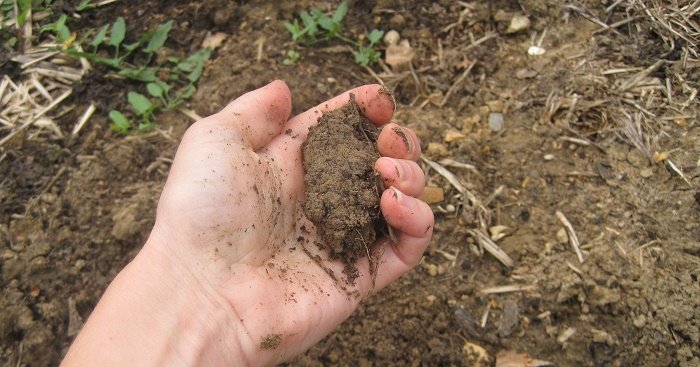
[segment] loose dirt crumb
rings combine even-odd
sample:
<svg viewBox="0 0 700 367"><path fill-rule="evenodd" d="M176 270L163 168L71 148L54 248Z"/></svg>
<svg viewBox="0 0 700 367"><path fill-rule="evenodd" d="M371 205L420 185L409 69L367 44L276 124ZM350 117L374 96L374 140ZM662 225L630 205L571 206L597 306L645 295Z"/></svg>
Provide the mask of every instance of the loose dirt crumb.
<svg viewBox="0 0 700 367"><path fill-rule="evenodd" d="M263 338L260 344L260 349L263 350L273 350L277 348L278 348L281 343L282 338L281 334L269 334L269 335Z"/></svg>

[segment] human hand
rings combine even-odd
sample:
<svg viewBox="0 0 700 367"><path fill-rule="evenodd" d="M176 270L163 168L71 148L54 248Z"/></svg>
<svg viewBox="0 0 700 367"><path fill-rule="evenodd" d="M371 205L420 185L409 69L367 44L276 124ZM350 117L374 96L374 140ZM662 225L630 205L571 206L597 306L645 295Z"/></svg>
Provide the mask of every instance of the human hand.
<svg viewBox="0 0 700 367"><path fill-rule="evenodd" d="M391 97L375 85L363 86L332 99L291 119L291 95L285 83L277 81L237 99L220 112L196 123L188 129L180 145L158 206L156 222L150 238L139 255L110 288L129 290L128 284L139 279L152 301L135 299L132 303L145 303L163 319L156 323L151 319L123 321L136 327L156 324L150 343L161 334L169 335L168 347L163 350L153 344L151 352L161 357L150 356L155 363L178 361L188 365L204 363L228 365L277 363L295 356L315 344L347 318L371 291L381 289L417 264L432 235L433 216L430 207L416 198L424 188L424 175L415 161L420 156L420 146L414 132L393 124L385 125L378 139L379 159L374 167L391 187L381 195L381 210L388 223L396 229L397 244L381 238L370 249L374 257L382 254L376 277L371 274L368 258L360 259L356 265L360 275L354 284L348 284L341 275L344 264L328 259L328 253L313 244L319 239L312 224L304 216L301 203L304 196L304 177L301 148L309 129L323 113L344 106L353 92L364 115L378 126L390 122L394 107ZM121 318L112 308L98 306L85 329L91 330L92 317ZM81 333L76 344L85 333L96 335L96 330ZM177 340L183 330L187 330L189 335ZM175 316L162 316L172 308ZM113 299L121 291L115 290L111 294ZM339 276L330 277L328 269ZM122 333L115 329L110 335Z"/></svg>

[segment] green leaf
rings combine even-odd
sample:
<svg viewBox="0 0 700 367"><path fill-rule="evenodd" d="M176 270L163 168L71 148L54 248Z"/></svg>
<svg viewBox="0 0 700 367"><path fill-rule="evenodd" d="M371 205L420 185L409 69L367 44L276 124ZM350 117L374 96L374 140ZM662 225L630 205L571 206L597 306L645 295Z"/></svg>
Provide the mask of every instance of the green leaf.
<svg viewBox="0 0 700 367"><path fill-rule="evenodd" d="M333 16L333 21L337 23L341 23L348 11L348 7L347 2L343 1L336 10Z"/></svg>
<svg viewBox="0 0 700 367"><path fill-rule="evenodd" d="M156 125L149 121L147 122L143 122L138 125L138 131L143 133L151 129Z"/></svg>
<svg viewBox="0 0 700 367"><path fill-rule="evenodd" d="M297 27L296 28L294 24L287 22L285 22L283 23L285 27L290 33L293 36L298 32Z"/></svg>
<svg viewBox="0 0 700 367"><path fill-rule="evenodd" d="M17 18L19 25L19 26L23 26L26 20L27 14L28 16L30 9L31 11L32 0L19 0L17 1L18 9L18 14Z"/></svg>
<svg viewBox="0 0 700 367"><path fill-rule="evenodd" d="M196 88L192 85L188 85L180 91L180 98L184 100L189 98L196 92Z"/></svg>
<svg viewBox="0 0 700 367"><path fill-rule="evenodd" d="M153 83L155 84L163 90L163 92L167 94L171 89L172 88L170 85L159 79L156 79Z"/></svg>
<svg viewBox="0 0 700 367"><path fill-rule="evenodd" d="M109 25L103 25L98 32L95 37L90 44L93 48L97 48L102 42L105 38L109 27Z"/></svg>
<svg viewBox="0 0 700 367"><path fill-rule="evenodd" d="M316 20L305 11L304 11L300 13L301 18L305 28L302 32L303 33L307 34L312 37L313 37L318 33L318 29Z"/></svg>
<svg viewBox="0 0 700 367"><path fill-rule="evenodd" d="M136 80L146 82L152 82L157 79L156 74L156 68L142 67L138 69L125 68L121 70L118 74L125 77Z"/></svg>
<svg viewBox="0 0 700 367"><path fill-rule="evenodd" d="M65 24L62 24L57 27L56 31L59 41L64 42L71 38L71 33L69 29Z"/></svg>
<svg viewBox="0 0 700 367"><path fill-rule="evenodd" d="M336 30L339 24L329 17L325 15L318 20L318 24L324 29L330 32L332 32Z"/></svg>
<svg viewBox="0 0 700 367"><path fill-rule="evenodd" d="M164 45L168 37L169 32L172 29L173 21L171 20L162 25L157 28L150 39L148 45L143 51L150 54L154 52L160 48Z"/></svg>
<svg viewBox="0 0 700 367"><path fill-rule="evenodd" d="M137 42L130 43L128 44L124 44L123 47L127 52L132 52L141 45L141 42L137 41Z"/></svg>
<svg viewBox="0 0 700 367"><path fill-rule="evenodd" d="M187 60L177 64L177 68L184 72L189 73L193 71L195 67L195 64L192 62L188 60Z"/></svg>
<svg viewBox="0 0 700 367"><path fill-rule="evenodd" d="M89 8L92 6L92 0L82 0L78 6L74 9L78 12L80 12Z"/></svg>
<svg viewBox="0 0 700 367"><path fill-rule="evenodd" d="M123 42L126 34L126 25L123 17L119 17L112 25L110 36L110 40L109 44L112 46L117 47Z"/></svg>
<svg viewBox="0 0 700 367"><path fill-rule="evenodd" d="M135 92L129 92L127 95L127 99L139 116L140 115L145 115L151 112L154 106L149 99L145 96L139 93Z"/></svg>
<svg viewBox="0 0 700 367"><path fill-rule="evenodd" d="M374 29L368 36L368 41L369 39L370 46L374 46L376 43L380 41L384 34L384 32L380 30L376 29Z"/></svg>
<svg viewBox="0 0 700 367"><path fill-rule="evenodd" d="M146 87L148 91L151 96L159 98L163 97L164 90L158 84L154 83L148 83Z"/></svg>
<svg viewBox="0 0 700 367"><path fill-rule="evenodd" d="M203 63L201 64L197 64L194 70L189 74L188 79L191 83L195 83L200 78L203 71Z"/></svg>
<svg viewBox="0 0 700 367"><path fill-rule="evenodd" d="M124 134L128 133L129 129L133 126L132 122L125 116L120 112L116 110L109 111L109 116L113 123L109 126L115 131Z"/></svg>

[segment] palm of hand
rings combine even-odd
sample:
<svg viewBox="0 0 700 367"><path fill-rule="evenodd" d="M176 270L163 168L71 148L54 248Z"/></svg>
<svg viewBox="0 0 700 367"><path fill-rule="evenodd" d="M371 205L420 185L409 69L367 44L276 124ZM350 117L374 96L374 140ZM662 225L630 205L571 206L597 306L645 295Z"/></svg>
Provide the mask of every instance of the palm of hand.
<svg viewBox="0 0 700 367"><path fill-rule="evenodd" d="M301 146L310 127L323 111L338 108L348 100L347 94L287 121L290 108L289 92L283 83L274 83L264 88L241 97L220 113L198 122L189 129L180 146L160 202L154 233L167 240L158 242L159 252L175 259L191 274L197 292L210 299L212 307L224 307L230 314L230 326L238 337L240 351L249 362L254 357L268 362L281 361L310 347L351 314L359 302L373 287L367 258L356 264L361 275L355 284L347 284L341 277L342 265L329 259L315 244L318 240L312 225L304 217L300 206L304 191ZM429 239L432 217L425 205L416 201L409 203L416 218L406 218L406 210L397 209L398 197L387 192L381 200L384 215L399 229L399 244L389 247L383 261L388 269L377 279L377 287L381 288L416 263ZM366 115L377 123L386 123L391 117L391 100L374 90L374 94L359 89L355 91ZM412 179L403 181L395 177L394 186L410 195L418 195L422 189L422 175L414 174ZM383 151L391 152L402 149L395 136L385 134ZM395 158L416 158L417 154L408 143ZM421 170L407 162L400 162L405 171ZM421 244L411 251L403 251L397 246ZM394 172L378 164L377 170Z"/></svg>

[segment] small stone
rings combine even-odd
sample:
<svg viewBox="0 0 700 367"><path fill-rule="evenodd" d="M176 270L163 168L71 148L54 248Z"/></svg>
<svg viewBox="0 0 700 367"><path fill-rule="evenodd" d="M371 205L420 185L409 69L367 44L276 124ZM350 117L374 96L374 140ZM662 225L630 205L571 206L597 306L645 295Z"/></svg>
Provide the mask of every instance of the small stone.
<svg viewBox="0 0 700 367"><path fill-rule="evenodd" d="M477 113L478 114L473 114L473 115L464 119L462 127L462 132L467 133L471 132L473 130L474 126L478 124L481 120L481 116Z"/></svg>
<svg viewBox="0 0 700 367"><path fill-rule="evenodd" d="M430 295L426 297L427 301L428 301L429 305L431 305L436 301L437 297L433 295Z"/></svg>
<svg viewBox="0 0 700 367"><path fill-rule="evenodd" d="M556 157L552 154L545 154L547 155L543 155L545 156L543 157L545 161L550 161L554 159Z"/></svg>
<svg viewBox="0 0 700 367"><path fill-rule="evenodd" d="M449 152L447 148L444 144L432 142L428 144L427 154L432 157L441 157L448 156Z"/></svg>
<svg viewBox="0 0 700 367"><path fill-rule="evenodd" d="M501 131L503 129L504 125L504 119L502 114L500 113L490 113L488 117L488 125L491 130L495 132Z"/></svg>
<svg viewBox="0 0 700 367"><path fill-rule="evenodd" d="M490 236L493 241L497 241L501 239L506 236L510 228L504 225L497 225L489 228L489 230Z"/></svg>
<svg viewBox="0 0 700 367"><path fill-rule="evenodd" d="M86 265L86 261L82 259L79 259L75 262L74 266L78 271L82 270Z"/></svg>
<svg viewBox="0 0 700 367"><path fill-rule="evenodd" d="M521 15L517 15L510 19L510 23L506 31L507 34L510 34L525 30L529 27L531 23L528 17Z"/></svg>
<svg viewBox="0 0 700 367"><path fill-rule="evenodd" d="M658 152L654 151L652 159L653 157L654 162L658 163L664 161L668 159L670 154L668 151L664 152Z"/></svg>
<svg viewBox="0 0 700 367"><path fill-rule="evenodd" d="M610 334L603 330L592 329L593 342L598 343L604 343L610 345L614 344L613 343L613 339L610 335Z"/></svg>
<svg viewBox="0 0 700 367"><path fill-rule="evenodd" d="M498 332L499 336L504 337L508 337L514 332L518 325L519 319L519 310L518 306L516 302L512 300L507 300L504 302L503 313L499 323Z"/></svg>
<svg viewBox="0 0 700 367"><path fill-rule="evenodd" d="M400 39L400 35L397 31L393 30L390 30L385 34L383 38L383 42L388 46L396 45L399 43Z"/></svg>
<svg viewBox="0 0 700 367"><path fill-rule="evenodd" d="M643 315L641 314L634 318L633 323L635 327L640 328L644 327L646 324L646 317Z"/></svg>
<svg viewBox="0 0 700 367"><path fill-rule="evenodd" d="M653 176L653 170L650 168L645 168L640 170L640 176L643 178L648 178L652 176Z"/></svg>
<svg viewBox="0 0 700 367"><path fill-rule="evenodd" d="M535 77L538 73L534 70L527 68L517 70L515 76L519 79L530 79Z"/></svg>
<svg viewBox="0 0 700 367"><path fill-rule="evenodd" d="M459 140L466 138L466 135L458 131L454 130L448 130L445 134L444 140L446 143L450 143Z"/></svg>
<svg viewBox="0 0 700 367"><path fill-rule="evenodd" d="M437 203L444 201L444 190L439 187L433 187L427 186L429 187L425 187L424 191L420 199L421 200L428 204L432 204Z"/></svg>
<svg viewBox="0 0 700 367"><path fill-rule="evenodd" d="M489 111L492 112L502 112L503 110L503 104L501 101L497 100L493 100L491 101L487 101L486 103L489 108Z"/></svg>
<svg viewBox="0 0 700 367"><path fill-rule="evenodd" d="M479 107L479 113L482 118L486 119L491 111L487 105L486 105Z"/></svg>
<svg viewBox="0 0 700 367"><path fill-rule="evenodd" d="M428 267L428 272L430 276L434 277L438 275L438 270L437 266L433 264L429 264Z"/></svg>
<svg viewBox="0 0 700 367"><path fill-rule="evenodd" d="M568 235L565 229L564 228L560 228L557 232L556 234L556 238L558 243L567 243L568 241Z"/></svg>
<svg viewBox="0 0 700 367"><path fill-rule="evenodd" d="M395 14L389 21L390 26L401 29L404 25L405 25L406 21L404 16L400 14Z"/></svg>
<svg viewBox="0 0 700 367"><path fill-rule="evenodd" d="M218 9L214 14L213 21L216 26L222 26L229 22L230 18L231 18L231 14L230 10L226 9Z"/></svg>
<svg viewBox="0 0 700 367"><path fill-rule="evenodd" d="M411 61L415 56L415 52L411 46L408 40L403 40L397 44L392 45L388 46L385 52L385 61L396 71L404 70L410 67L409 65Z"/></svg>

